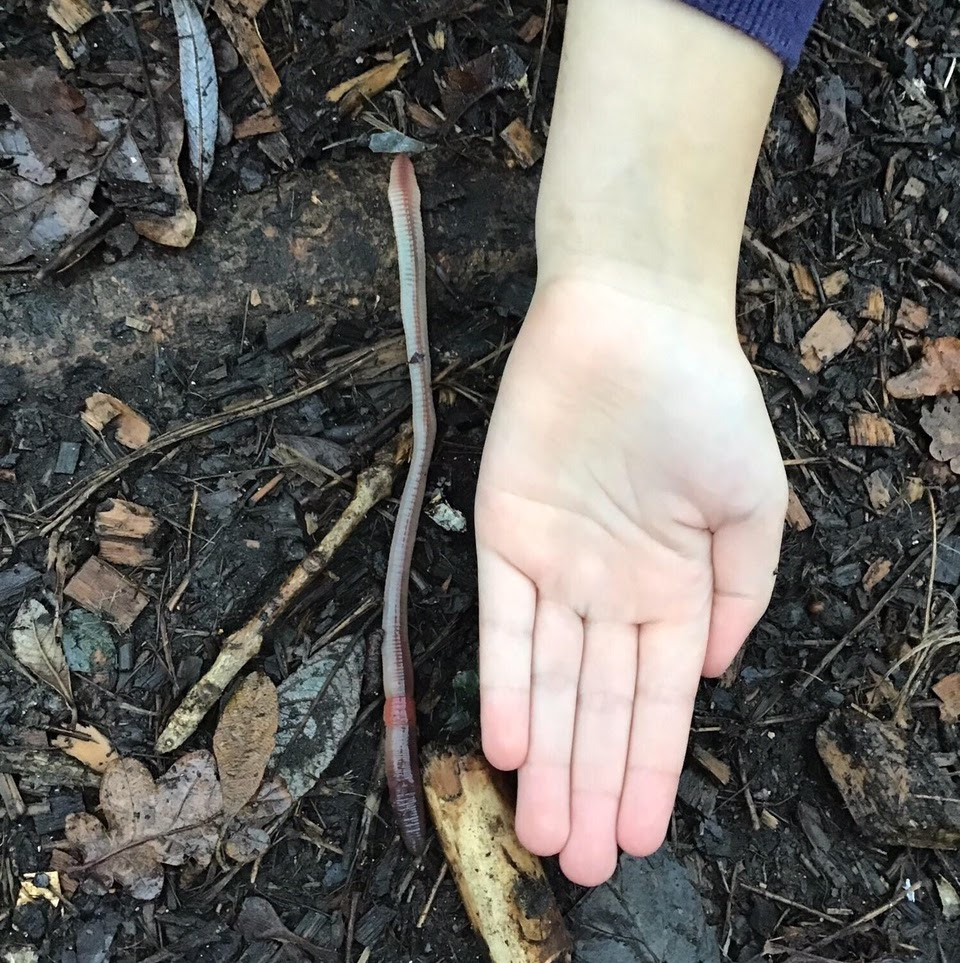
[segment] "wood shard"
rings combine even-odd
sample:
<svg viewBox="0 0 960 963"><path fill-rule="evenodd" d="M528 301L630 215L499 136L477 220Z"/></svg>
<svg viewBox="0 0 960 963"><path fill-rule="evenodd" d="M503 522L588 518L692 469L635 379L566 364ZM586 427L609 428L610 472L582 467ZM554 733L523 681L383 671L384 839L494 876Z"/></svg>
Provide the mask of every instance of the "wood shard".
<svg viewBox="0 0 960 963"><path fill-rule="evenodd" d="M827 363L845 350L853 342L856 332L846 320L833 309L827 309L806 333L800 343L801 361L810 372L816 373Z"/></svg>
<svg viewBox="0 0 960 963"><path fill-rule="evenodd" d="M66 586L64 593L85 609L103 617L114 623L119 631L127 631L149 602L149 597L113 567L95 556L87 560Z"/></svg>
<svg viewBox="0 0 960 963"><path fill-rule="evenodd" d="M521 118L515 118L500 134L501 138L524 168L532 167L544 154L543 148Z"/></svg>
<svg viewBox="0 0 960 963"><path fill-rule="evenodd" d="M870 447L895 447L895 437L892 425L887 419L875 413L864 411L852 413L849 423L849 436L851 445Z"/></svg>
<svg viewBox="0 0 960 963"><path fill-rule="evenodd" d="M278 132L283 129L281 119L274 113L273 108L267 107L245 118L236 124L234 128L234 137L238 140L260 135Z"/></svg>
<svg viewBox="0 0 960 963"><path fill-rule="evenodd" d="M544 24L544 18L536 14L531 14L527 20L517 32L518 37L526 43L532 42L542 31Z"/></svg>
<svg viewBox="0 0 960 963"><path fill-rule="evenodd" d="M339 104L341 115L351 115L361 109L366 101L382 91L395 81L401 70L410 61L411 53L408 49L397 55L388 62L380 64L331 88L326 95L326 101Z"/></svg>
<svg viewBox="0 0 960 963"><path fill-rule="evenodd" d="M134 566L141 566L156 563L154 545L159 526L159 522L150 509L122 499L109 499L98 507L94 523L94 529L100 540L99 556L112 563Z"/></svg>
<svg viewBox="0 0 960 963"><path fill-rule="evenodd" d="M702 747L694 746L692 750L692 754L695 760L722 785L728 785L732 777L730 766Z"/></svg>
<svg viewBox="0 0 960 963"><path fill-rule="evenodd" d="M502 785L502 779L479 754L461 756L451 752L431 757L424 771L426 798L443 848L473 926L486 943L492 963L564 963L572 958L572 941L538 858L524 850L515 834L513 813Z"/></svg>
<svg viewBox="0 0 960 963"><path fill-rule="evenodd" d="M260 4L246 4L248 10L237 9L238 5L241 9L245 4L232 4L226 0L213 0L213 9L244 62L264 100L270 105L281 88L280 80L264 46L254 18Z"/></svg>
<svg viewBox="0 0 960 963"><path fill-rule="evenodd" d="M47 5L46 12L47 16L68 33L76 33L82 27L96 16L98 12L87 0L53 0Z"/></svg>
<svg viewBox="0 0 960 963"><path fill-rule="evenodd" d="M131 449L141 448L149 441L151 430L148 422L128 405L111 395L101 392L95 392L86 399L85 409L81 414L81 420L96 431L102 431L108 424L115 422L117 442Z"/></svg>
<svg viewBox="0 0 960 963"><path fill-rule="evenodd" d="M834 271L822 280L822 287L824 295L829 298L835 297L841 293L847 285L849 281L849 276L847 272L842 270Z"/></svg>
<svg viewBox="0 0 960 963"><path fill-rule="evenodd" d="M817 749L854 820L865 835L890 845L956 849L960 844L960 807L956 802L956 788L949 774L938 766L930 753L904 738L896 729L859 710L847 708L833 713L817 732Z"/></svg>
<svg viewBox="0 0 960 963"><path fill-rule="evenodd" d="M903 298L898 308L895 325L902 330L913 333L919 333L926 329L929 323L929 312L926 307L908 298Z"/></svg>
<svg viewBox="0 0 960 963"><path fill-rule="evenodd" d="M805 266L799 263L791 263L790 267L794 282L798 292L801 298L807 301L816 301L818 297L818 291L811 271Z"/></svg>
<svg viewBox="0 0 960 963"><path fill-rule="evenodd" d="M816 108L810 96L806 92L802 92L796 97L794 102L799 116L805 128L812 134L816 132L818 124L818 116Z"/></svg>
<svg viewBox="0 0 960 963"><path fill-rule="evenodd" d="M878 287L874 286L868 290L865 298L864 305L860 312L860 317L867 320L879 323L884 320L885 312L885 299L882 290Z"/></svg>
<svg viewBox="0 0 960 963"><path fill-rule="evenodd" d="M786 515L786 521L795 531L803 531L809 529L812 525L812 521L809 516L792 486L788 493L788 499Z"/></svg>

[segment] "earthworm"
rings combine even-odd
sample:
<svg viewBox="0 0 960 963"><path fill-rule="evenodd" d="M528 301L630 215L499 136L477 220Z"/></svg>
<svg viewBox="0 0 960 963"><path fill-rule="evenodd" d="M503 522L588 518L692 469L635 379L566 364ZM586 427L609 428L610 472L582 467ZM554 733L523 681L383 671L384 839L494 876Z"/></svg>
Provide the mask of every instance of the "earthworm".
<svg viewBox="0 0 960 963"><path fill-rule="evenodd" d="M413 669L409 646L407 616L409 571L436 431L436 420L432 397L426 306L425 255L419 191L412 162L404 155L397 155L392 164L388 194L397 244L400 285L400 301L412 395L413 443L409 469L397 510L384 587L382 658L383 670L386 772L390 798L402 839L410 852L421 853L425 843L426 823L418 754Z"/></svg>

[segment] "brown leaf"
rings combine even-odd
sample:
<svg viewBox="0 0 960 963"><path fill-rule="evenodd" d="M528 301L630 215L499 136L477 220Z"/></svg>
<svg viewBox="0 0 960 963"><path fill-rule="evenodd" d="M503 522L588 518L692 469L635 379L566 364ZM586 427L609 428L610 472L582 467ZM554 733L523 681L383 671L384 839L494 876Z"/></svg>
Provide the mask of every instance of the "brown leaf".
<svg viewBox="0 0 960 963"><path fill-rule="evenodd" d="M932 456L939 461L948 462L955 473L960 474L960 399L956 395L938 399L932 409L923 411L920 418L921 426L931 438L929 449Z"/></svg>
<svg viewBox="0 0 960 963"><path fill-rule="evenodd" d="M79 724L74 728L78 735L60 734L51 740L51 744L96 772L104 773L118 758L116 751L107 737L91 725Z"/></svg>
<svg viewBox="0 0 960 963"><path fill-rule="evenodd" d="M44 164L66 170L77 156L84 156L97 145L101 134L86 116L78 113L85 105L85 100L77 90L61 81L55 72L44 66L34 66L23 60L0 61L0 100L6 102L15 121L19 123L36 154Z"/></svg>
<svg viewBox="0 0 960 963"><path fill-rule="evenodd" d="M93 816L85 813L73 814L67 817L66 834L68 842L81 850L85 863L65 871L75 878L87 877L109 891L117 882L138 899L155 899L161 891L164 878L162 864L181 865L190 859L201 868L209 864L218 841L217 821L222 811L222 799L213 757L210 753L199 751L183 755L156 783L143 763L133 759L120 759L109 767L101 782L100 801L107 827Z"/></svg>
<svg viewBox="0 0 960 963"><path fill-rule="evenodd" d="M247 676L228 702L214 734L213 745L221 781L224 812L229 818L237 813L255 794L262 781L267 762L274 750L279 719L277 690L272 681L262 672L254 672Z"/></svg>
<svg viewBox="0 0 960 963"><path fill-rule="evenodd" d="M365 102L373 97L394 82L402 69L410 60L411 52L407 50L397 55L390 61L379 64L372 68L331 88L326 94L326 100L338 104L341 115L351 115L361 109Z"/></svg>
<svg viewBox="0 0 960 963"><path fill-rule="evenodd" d="M949 393L960 390L960 337L941 337L923 342L921 358L907 371L888 380L886 386L890 395L899 399L912 399Z"/></svg>
<svg viewBox="0 0 960 963"><path fill-rule="evenodd" d="M74 705L70 676L60 638L61 626L59 617L50 613L42 603L35 599L28 599L20 606L11 629L11 640L15 656L33 675L59 693L70 706Z"/></svg>
<svg viewBox="0 0 960 963"><path fill-rule="evenodd" d="M116 437L118 442L128 448L135 449L142 447L149 441L151 430L149 424L144 418L123 402L107 393L95 392L86 399L86 408L81 414L82 421L95 430L100 432L110 423L116 420Z"/></svg>
<svg viewBox="0 0 960 963"><path fill-rule="evenodd" d="M256 797L237 813L234 824L236 828L231 830L224 841L224 851L231 860L240 863L248 863L266 854L270 843L270 836L264 827L288 811L293 806L293 799L282 780L273 779L262 783Z"/></svg>
<svg viewBox="0 0 960 963"><path fill-rule="evenodd" d="M945 677L932 687L934 692L941 701L940 712L941 721L948 724L953 724L960 721L960 673L955 672Z"/></svg>

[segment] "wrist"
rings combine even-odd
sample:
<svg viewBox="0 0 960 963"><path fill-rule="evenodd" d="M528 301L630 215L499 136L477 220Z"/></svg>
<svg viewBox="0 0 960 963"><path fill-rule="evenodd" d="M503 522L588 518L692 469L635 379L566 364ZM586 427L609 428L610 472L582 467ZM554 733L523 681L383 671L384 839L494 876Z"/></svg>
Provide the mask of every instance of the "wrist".
<svg viewBox="0 0 960 963"><path fill-rule="evenodd" d="M588 276L620 286L636 284L707 306L733 305L740 236L757 156L781 72L780 62L757 42L676 0L570 0L564 50L537 210L538 272L543 283L559 277Z"/></svg>

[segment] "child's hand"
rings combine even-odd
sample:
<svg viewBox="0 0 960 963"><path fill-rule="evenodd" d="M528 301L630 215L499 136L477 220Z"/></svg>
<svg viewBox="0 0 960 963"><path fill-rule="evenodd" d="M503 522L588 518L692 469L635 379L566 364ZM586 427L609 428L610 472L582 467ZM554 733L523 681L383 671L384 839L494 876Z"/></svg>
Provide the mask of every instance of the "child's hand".
<svg viewBox="0 0 960 963"><path fill-rule="evenodd" d="M722 673L768 604L774 580L786 500L785 473L756 379L738 344L733 321L678 310L592 280L557 280L538 291L506 369L487 440L477 495L483 747L490 762L503 769L520 768L516 831L527 848L542 855L558 853L566 876L587 886L603 882L615 869L618 846L637 856L655 851L665 835L681 770L699 678Z"/></svg>

